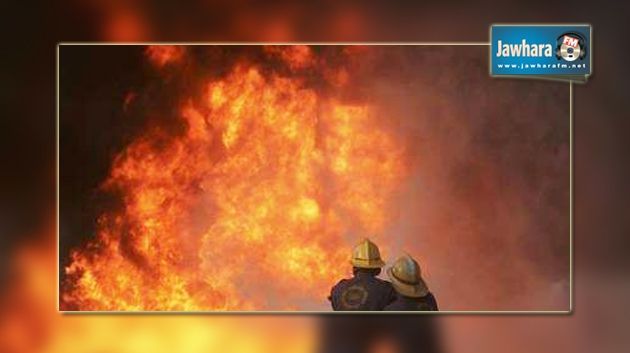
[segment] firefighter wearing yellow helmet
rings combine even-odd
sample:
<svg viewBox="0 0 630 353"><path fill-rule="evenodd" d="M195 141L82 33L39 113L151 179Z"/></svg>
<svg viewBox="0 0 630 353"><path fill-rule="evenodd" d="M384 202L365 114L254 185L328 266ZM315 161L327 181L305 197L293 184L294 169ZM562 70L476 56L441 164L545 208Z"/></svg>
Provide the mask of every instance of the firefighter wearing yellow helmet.
<svg viewBox="0 0 630 353"><path fill-rule="evenodd" d="M421 269L418 263L408 254L399 258L387 272L393 286L397 293L397 297L395 301L385 307L384 311L438 311L437 301L428 288L421 274Z"/></svg>
<svg viewBox="0 0 630 353"><path fill-rule="evenodd" d="M365 239L355 247L352 253L351 263L353 267L353 277L348 279L343 279L334 286L331 291L330 300L334 311L380 311L397 297L391 283L377 278L385 264L380 255L380 251L376 245L368 239Z"/></svg>

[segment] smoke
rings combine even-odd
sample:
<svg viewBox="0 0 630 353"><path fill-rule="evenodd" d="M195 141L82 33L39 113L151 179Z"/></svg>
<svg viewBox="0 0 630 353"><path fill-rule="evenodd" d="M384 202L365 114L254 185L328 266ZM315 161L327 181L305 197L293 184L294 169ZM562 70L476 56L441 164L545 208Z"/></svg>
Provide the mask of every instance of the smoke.
<svg viewBox="0 0 630 353"><path fill-rule="evenodd" d="M377 62L360 74L366 97L382 110L382 122L407 143L411 164L411 175L394 204L400 213L389 229L388 239L393 239L391 254L409 253L419 260L431 288L436 294L443 310L568 310L569 246L569 88L567 83L540 82L512 79L493 79L487 75L487 47L428 47L379 48Z"/></svg>

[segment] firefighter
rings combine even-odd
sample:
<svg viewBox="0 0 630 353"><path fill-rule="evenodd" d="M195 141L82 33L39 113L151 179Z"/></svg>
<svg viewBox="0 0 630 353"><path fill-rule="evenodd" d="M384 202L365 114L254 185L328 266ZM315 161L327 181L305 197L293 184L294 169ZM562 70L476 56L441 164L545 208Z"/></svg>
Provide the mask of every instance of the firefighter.
<svg viewBox="0 0 630 353"><path fill-rule="evenodd" d="M374 243L367 239L365 239L354 248L351 263L353 266L353 277L349 279L343 279L332 288L329 298L331 302L333 310L338 311L381 311L387 305L393 301L396 297L395 291L389 282L377 278L385 264L381 258L379 249Z"/></svg>
<svg viewBox="0 0 630 353"><path fill-rule="evenodd" d="M435 298L428 288L421 275L421 269L417 262L408 254L399 258L387 272L393 286L397 293L397 297L395 301L385 307L384 311L438 311L437 303Z"/></svg>

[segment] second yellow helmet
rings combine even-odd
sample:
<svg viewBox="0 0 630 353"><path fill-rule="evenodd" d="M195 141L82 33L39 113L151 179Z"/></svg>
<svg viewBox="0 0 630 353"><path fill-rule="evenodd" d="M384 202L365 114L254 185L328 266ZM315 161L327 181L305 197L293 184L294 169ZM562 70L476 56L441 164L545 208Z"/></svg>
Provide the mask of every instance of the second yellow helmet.
<svg viewBox="0 0 630 353"><path fill-rule="evenodd" d="M422 297L428 294L429 291L427 286L421 275L421 270L419 265L413 258L408 255L405 255L396 260L394 264L387 272L392 284L397 292L408 297Z"/></svg>

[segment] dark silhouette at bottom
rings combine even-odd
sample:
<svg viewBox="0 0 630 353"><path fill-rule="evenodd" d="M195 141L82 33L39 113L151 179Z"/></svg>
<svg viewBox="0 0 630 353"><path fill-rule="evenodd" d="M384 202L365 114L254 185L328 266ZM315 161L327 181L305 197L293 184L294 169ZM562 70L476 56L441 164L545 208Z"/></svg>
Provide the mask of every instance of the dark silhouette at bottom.
<svg viewBox="0 0 630 353"><path fill-rule="evenodd" d="M409 315L379 315L362 314L358 315L343 315L325 316L320 319L320 329L319 346L316 353L364 353L371 352L376 345L384 340L392 343L397 353L409 353L413 352L424 353L443 353L438 323L438 318L431 316Z"/></svg>

